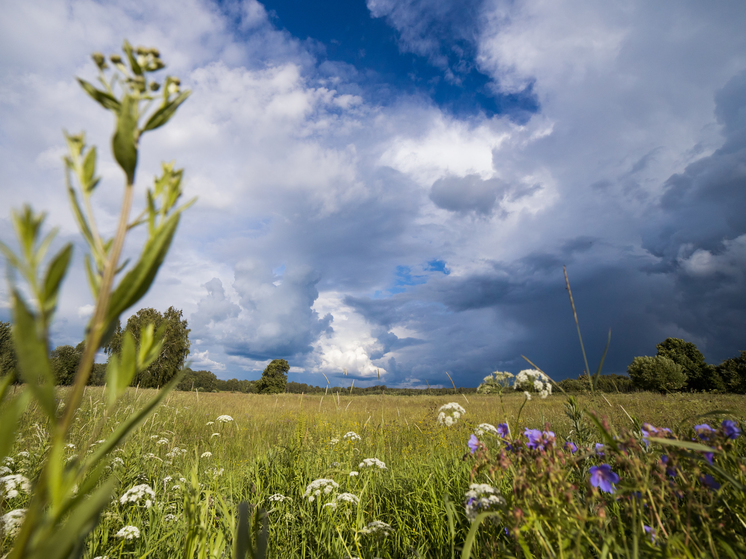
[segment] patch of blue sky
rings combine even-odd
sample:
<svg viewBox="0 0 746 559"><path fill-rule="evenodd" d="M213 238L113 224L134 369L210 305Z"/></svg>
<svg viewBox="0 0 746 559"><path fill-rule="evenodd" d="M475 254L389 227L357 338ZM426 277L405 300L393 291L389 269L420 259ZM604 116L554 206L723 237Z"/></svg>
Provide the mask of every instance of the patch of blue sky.
<svg viewBox="0 0 746 559"><path fill-rule="evenodd" d="M426 29L438 46L437 57L408 51L398 30L391 26L387 17L373 17L364 0L322 0L311 2L304 0L267 0L263 2L273 25L300 40L317 57L319 73L343 72L345 81L361 88L368 101L380 105L387 105L397 101L402 95L423 96L442 109L460 117L479 115L491 116L503 114L522 124L541 108L531 85L517 94L501 94L490 77L480 72L476 63L476 50L472 34L476 31L479 2L471 2L473 10L460 9L449 12ZM227 0L217 0L217 4L229 12L234 3ZM346 70L334 66L342 62Z"/></svg>
<svg viewBox="0 0 746 559"><path fill-rule="evenodd" d="M427 266L424 271L439 272L445 275L449 275L451 270L447 268L444 260L434 259L427 262Z"/></svg>

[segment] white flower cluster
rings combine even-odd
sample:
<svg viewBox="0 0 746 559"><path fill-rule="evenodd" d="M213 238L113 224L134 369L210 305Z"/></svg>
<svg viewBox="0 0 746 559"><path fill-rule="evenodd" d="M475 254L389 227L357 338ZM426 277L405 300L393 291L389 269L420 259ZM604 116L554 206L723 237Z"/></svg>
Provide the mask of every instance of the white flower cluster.
<svg viewBox="0 0 746 559"><path fill-rule="evenodd" d="M496 371L485 377L477 389L477 393L483 394L502 393L503 390L509 387L514 377L511 373Z"/></svg>
<svg viewBox="0 0 746 559"><path fill-rule="evenodd" d="M178 517L175 515L171 513L164 515L163 520L166 522L172 522L176 521Z"/></svg>
<svg viewBox="0 0 746 559"><path fill-rule="evenodd" d="M337 503L342 503L359 504L359 498L353 494L346 492L338 495L336 499Z"/></svg>
<svg viewBox="0 0 746 559"><path fill-rule="evenodd" d="M380 469L385 470L387 469L385 463L381 461L376 458L366 458L359 464L359 468L363 468L367 467L371 468L373 467L377 467Z"/></svg>
<svg viewBox="0 0 746 559"><path fill-rule="evenodd" d="M6 499L12 499L18 496L20 492L28 494L31 488L29 480L25 476L17 474L5 475L7 476L0 477L0 494Z"/></svg>
<svg viewBox="0 0 746 559"><path fill-rule="evenodd" d="M12 473L12 471L9 467L5 466L0 466L0 476L4 476Z"/></svg>
<svg viewBox="0 0 746 559"><path fill-rule="evenodd" d="M24 459L26 459L30 457L30 453L26 451L22 451L17 454L17 457Z"/></svg>
<svg viewBox="0 0 746 559"><path fill-rule="evenodd" d="M140 539L140 532L138 528L134 526L126 526L120 530L114 537L121 538L127 540Z"/></svg>
<svg viewBox="0 0 746 559"><path fill-rule="evenodd" d="M337 438L332 438L329 443L332 447L333 446L339 443L339 439Z"/></svg>
<svg viewBox="0 0 746 559"><path fill-rule="evenodd" d="M187 449L183 448L175 447L173 449L166 454L166 457L171 459L179 457L187 453Z"/></svg>
<svg viewBox="0 0 746 559"><path fill-rule="evenodd" d="M357 471L352 471L349 473L349 477L354 477L359 475L359 472Z"/></svg>
<svg viewBox="0 0 746 559"><path fill-rule="evenodd" d="M283 502L286 498L284 495L277 493L272 495L267 499L271 502Z"/></svg>
<svg viewBox="0 0 746 559"><path fill-rule="evenodd" d="M162 446L160 445L165 445L169 444L169 440L165 438L160 438L156 443L156 445Z"/></svg>
<svg viewBox="0 0 746 559"><path fill-rule="evenodd" d="M455 402L451 402L442 406L438 411L437 423L449 427L455 424L466 412L462 406Z"/></svg>
<svg viewBox="0 0 746 559"><path fill-rule="evenodd" d="M485 423L481 423L475 428L474 432L476 435L481 437L485 434L490 434L495 436L499 436L499 434L496 427L491 424Z"/></svg>
<svg viewBox="0 0 746 559"><path fill-rule="evenodd" d="M343 440L356 441L361 441L361 437L356 433L351 431L349 432L348 432L343 436Z"/></svg>
<svg viewBox="0 0 746 559"><path fill-rule="evenodd" d="M540 395L543 400L552 394L552 387L550 379L543 372L533 369L527 369L519 372L515 379L514 389L526 391L531 388ZM526 398L530 400L530 395Z"/></svg>
<svg viewBox="0 0 746 559"><path fill-rule="evenodd" d="M112 460L111 465L114 467L122 467L124 466L124 462L122 458L118 457L114 457Z"/></svg>
<svg viewBox="0 0 746 559"><path fill-rule="evenodd" d="M9 537L15 537L19 531L25 517L26 509L17 509L11 511L0 517L0 527L2 527L2 532Z"/></svg>
<svg viewBox="0 0 746 559"><path fill-rule="evenodd" d="M322 493L327 495L332 493L335 490L339 488L339 486L334 480L322 478L323 479L317 479L307 486L306 490L303 496L304 498L308 498L309 502L313 502L316 497L320 497Z"/></svg>
<svg viewBox="0 0 746 559"><path fill-rule="evenodd" d="M226 423L234 421L232 417L228 415L222 415L218 417L217 416L216 421L223 423Z"/></svg>
<svg viewBox="0 0 746 559"><path fill-rule="evenodd" d="M467 518L473 522L479 513L494 510L498 507L505 505L506 503L505 499L499 495L499 491L495 488L487 484L471 484L469 490L465 494L466 501L465 506Z"/></svg>
<svg viewBox="0 0 746 559"><path fill-rule="evenodd" d="M134 503L139 504L142 499L144 508L150 508L155 500L155 493L149 485L145 484L137 485L129 489L120 499L120 504Z"/></svg>
<svg viewBox="0 0 746 559"><path fill-rule="evenodd" d="M368 523L366 527L359 531L364 534L375 535L381 535L385 537L389 536L393 531L393 528L388 524L381 521L375 520L369 523Z"/></svg>
<svg viewBox="0 0 746 559"><path fill-rule="evenodd" d="M212 457L212 453L208 451L202 453L200 457L203 458L208 458Z"/></svg>
<svg viewBox="0 0 746 559"><path fill-rule="evenodd" d="M206 424L206 426L209 426L214 424L214 421L208 421Z"/></svg>
<svg viewBox="0 0 746 559"><path fill-rule="evenodd" d="M154 459L158 460L162 462L163 460L154 454L152 453L148 453L143 456L147 459Z"/></svg>

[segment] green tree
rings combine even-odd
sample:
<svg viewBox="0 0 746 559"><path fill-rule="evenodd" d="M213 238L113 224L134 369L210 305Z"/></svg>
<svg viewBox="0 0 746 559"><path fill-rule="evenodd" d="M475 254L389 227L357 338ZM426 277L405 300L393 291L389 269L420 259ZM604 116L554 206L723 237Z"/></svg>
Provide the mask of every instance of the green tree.
<svg viewBox="0 0 746 559"><path fill-rule="evenodd" d="M657 345L657 355L668 358L680 365L687 378L686 383L686 389L696 391L725 390L725 385L713 366L706 363L703 355L697 348L695 344L676 338L668 338Z"/></svg>
<svg viewBox="0 0 746 559"><path fill-rule="evenodd" d="M15 376L15 380L17 383L18 379L16 372L17 359L12 339L12 332L10 323L0 321L0 376L11 373Z"/></svg>
<svg viewBox="0 0 746 559"><path fill-rule="evenodd" d="M51 353L52 370L54 375L56 384L61 385L70 385L72 384L83 354L84 347L82 342L76 347L68 345L57 346Z"/></svg>
<svg viewBox="0 0 746 559"><path fill-rule="evenodd" d="M287 373L290 367L287 361L283 359L275 359L269 363L263 372L261 378L257 384L257 389L260 394L273 394L285 392L287 381Z"/></svg>
<svg viewBox="0 0 746 559"><path fill-rule="evenodd" d="M182 379L177 386L176 389L186 391L196 390L206 392L215 392L217 389L218 379L212 372L204 370L195 371L190 368L186 368Z"/></svg>
<svg viewBox="0 0 746 559"><path fill-rule="evenodd" d="M663 393L675 391L682 389L685 385L686 381L686 377L682 367L669 358L658 355L653 357L647 356L635 357L633 361L628 367L627 371L629 376L637 387L644 390L655 391Z"/></svg>
<svg viewBox="0 0 746 559"><path fill-rule="evenodd" d="M746 394L746 351L742 351L740 355L726 360L716 367L716 371L723 381L726 391L739 394Z"/></svg>
<svg viewBox="0 0 746 559"><path fill-rule="evenodd" d="M190 330L181 310L171 307L163 314L152 308L141 309L135 314L130 316L124 329L118 323L110 340L104 349L111 356L120 354L125 333L129 332L133 337L137 348L139 348L142 329L152 323L156 332L162 333L163 347L159 355L151 365L134 376L131 385L138 385L144 388L154 388L165 385L169 381L181 370L189 353L190 343L188 337Z"/></svg>

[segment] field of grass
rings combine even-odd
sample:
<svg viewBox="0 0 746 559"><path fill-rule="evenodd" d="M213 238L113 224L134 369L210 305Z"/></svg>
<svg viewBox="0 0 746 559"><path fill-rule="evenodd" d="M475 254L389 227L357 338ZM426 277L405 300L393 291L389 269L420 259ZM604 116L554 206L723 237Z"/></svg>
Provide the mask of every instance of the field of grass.
<svg viewBox="0 0 746 559"><path fill-rule="evenodd" d="M242 501L269 511L269 553L271 557L451 557L459 554L471 526L464 513L464 496L471 483L496 484L505 496L512 488L497 484L490 468L478 469L467 443L478 423L508 424L515 437L527 428L543 429L549 423L560 447L567 439L580 442L565 411L566 398L561 395L524 402L523 394L430 397L360 396L330 393L323 397L284 394L276 396L218 393L175 392L113 455L110 473L119 479L118 498L131 488L146 483L154 492L154 497L142 491L129 502L113 501L87 543L85 557L184 557L186 548L200 557L230 557L237 504ZM713 410L726 410L739 421L746 417L746 399L741 395L636 394L576 396L580 406L606 418L612 432L635 428L631 418L674 429L680 421L690 430L697 416ZM90 430L105 411L101 388L87 388L83 406L77 415L68 455L84 454L154 392L131 389L99 433ZM9 470L33 479L43 459L47 443L46 430L33 408L25 416ZM496 556L489 539L497 538L498 524L483 523L471 557ZM448 428L435 423L439 407L456 400L467 412L454 426ZM309 484L318 479L331 479L339 486L311 501L303 496ZM17 497L1 499L2 513L24 507L27 496L21 491ZM126 526L136 526L140 536L129 539L116 536ZM374 520L389 524L391 532L365 528ZM385 468L360 466L367 457L385 462ZM336 499L336 507L323 505L344 492L357 497ZM500 441L486 441L494 452L498 452ZM598 432L587 416L583 421L594 434ZM590 446L603 440L593 436L585 443ZM6 536L1 556L13 540ZM231 421L218 421L219 416L230 416ZM450 527L448 511L455 513Z"/></svg>

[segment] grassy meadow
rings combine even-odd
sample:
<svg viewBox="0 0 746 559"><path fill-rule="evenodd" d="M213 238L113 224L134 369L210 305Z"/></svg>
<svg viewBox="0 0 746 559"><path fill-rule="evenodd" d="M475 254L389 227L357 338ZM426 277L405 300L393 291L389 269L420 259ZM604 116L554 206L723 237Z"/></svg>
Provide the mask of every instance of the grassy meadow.
<svg viewBox="0 0 746 559"><path fill-rule="evenodd" d="M230 557L237 505L241 500L269 511L269 557L458 557L471 525L464 512L464 496L471 483L495 484L494 476L486 469L478 470L467 443L478 423L507 423L515 436L526 428L544 429L549 423L559 446L567 440L578 440L565 408L566 397L555 394L544 400L535 397L526 403L523 394L451 396L357 396L344 393L315 396L283 394L275 396L226 393L173 392L148 420L114 452L107 469L119 479L117 495L86 542L85 557ZM746 416L746 398L739 395L636 394L577 395L579 405L607 419L610 431L634 428L632 417L657 426L674 428L679 421L692 426L697 416L713 410L727 410L740 419ZM84 455L155 391L130 389L99 432L90 431L104 413L103 388L88 388L74 424L67 457ZM38 412L30 408L22 420L10 470L33 480L47 449L47 431ZM496 524L484 523L471 551L471 557L501 556L489 542L498 537ZM439 407L454 400L467 411L451 428L436 424ZM333 480L338 486L311 502L304 495L309 484L318 479ZM15 498L4 500L2 513L24 507L27 496L21 491ZM147 484L155 495L130 493L131 502L120 502L128 489ZM124 538L120 532L126 525L138 528L138 537ZM356 497L338 498L332 507L321 501L347 492ZM377 458L386 466L360 466L366 458ZM382 529L368 526L376 520L388 524ZM499 440L485 443L497 452ZM587 416L581 421L596 433ZM512 490L502 482L503 496ZM229 416L232 421L217 421L220 416ZM3 554L12 540L6 536Z"/></svg>

